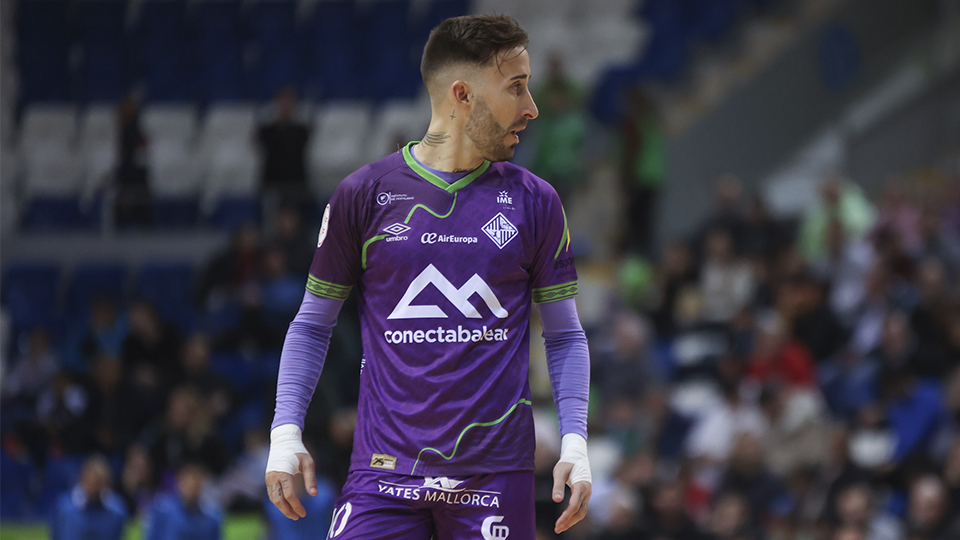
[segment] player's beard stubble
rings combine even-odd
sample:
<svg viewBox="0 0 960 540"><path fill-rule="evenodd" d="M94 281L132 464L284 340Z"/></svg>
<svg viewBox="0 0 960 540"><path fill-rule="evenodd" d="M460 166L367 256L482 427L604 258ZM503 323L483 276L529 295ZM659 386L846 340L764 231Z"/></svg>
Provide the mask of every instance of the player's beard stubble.
<svg viewBox="0 0 960 540"><path fill-rule="evenodd" d="M526 119L520 121L508 128L504 128L498 123L489 107L484 100L478 98L475 107L465 127L465 134L475 145L485 159L494 162L507 161L513 157L515 144L507 146L504 141L512 130L525 127Z"/></svg>

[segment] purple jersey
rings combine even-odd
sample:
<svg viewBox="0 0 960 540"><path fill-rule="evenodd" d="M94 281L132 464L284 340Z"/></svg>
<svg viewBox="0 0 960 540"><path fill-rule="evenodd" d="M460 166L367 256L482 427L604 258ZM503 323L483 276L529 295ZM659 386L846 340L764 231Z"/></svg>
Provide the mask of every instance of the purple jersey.
<svg viewBox="0 0 960 540"><path fill-rule="evenodd" d="M450 185L424 168L410 154L411 145L355 172L342 181L325 212L307 289L321 298L345 299L353 285L358 286L364 357L351 469L382 469L419 476L468 475L533 469L534 437L528 381L529 345L529 314L532 302L551 302L575 296L577 285L566 220L559 198L551 186L528 171L509 163L487 163Z"/></svg>

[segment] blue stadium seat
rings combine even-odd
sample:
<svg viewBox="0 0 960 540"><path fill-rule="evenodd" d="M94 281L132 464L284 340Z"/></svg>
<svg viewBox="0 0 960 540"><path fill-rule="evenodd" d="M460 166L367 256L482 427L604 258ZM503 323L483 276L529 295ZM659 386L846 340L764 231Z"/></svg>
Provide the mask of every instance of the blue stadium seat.
<svg viewBox="0 0 960 540"><path fill-rule="evenodd" d="M73 230L79 228L82 222L82 217L79 206L79 198L72 197L37 196L32 199L29 204L23 220L24 228L31 231L58 232Z"/></svg>
<svg viewBox="0 0 960 540"><path fill-rule="evenodd" d="M17 9L18 66L20 73L20 92L24 102L64 101L70 99L69 68L68 58L69 52L69 34L67 20L68 1L64 0L36 0L27 2L18 2Z"/></svg>
<svg viewBox="0 0 960 540"><path fill-rule="evenodd" d="M237 303L227 303L210 310L203 314L201 329L208 334L214 336L230 329L235 328L239 325L241 316L241 309Z"/></svg>
<svg viewBox="0 0 960 540"><path fill-rule="evenodd" d="M127 273L126 267L121 263L104 262L106 263L88 263L78 264L74 270L67 297L67 315L84 319L88 313L89 301L95 297L103 296L112 300L117 304L118 308L122 307L125 296L125 281Z"/></svg>
<svg viewBox="0 0 960 540"><path fill-rule="evenodd" d="M205 102L216 101L238 101L247 97L243 82L243 50L244 44L241 20L241 3L236 0L219 0L221 1L200 2L193 8L192 19L195 42L195 52L198 70L197 74L198 92L200 99Z"/></svg>
<svg viewBox="0 0 960 540"><path fill-rule="evenodd" d="M68 455L62 456L50 456L44 467L42 485L37 500L36 509L37 515L48 516L54 507L57 497L61 494L72 489L78 480L84 459L83 455Z"/></svg>
<svg viewBox="0 0 960 540"><path fill-rule="evenodd" d="M305 71L307 75L306 85L309 92L325 99L356 99L360 98L361 78L361 61L358 31L358 20L354 2L344 0L317 2L301 34L302 43L301 48L305 53Z"/></svg>
<svg viewBox="0 0 960 540"><path fill-rule="evenodd" d="M77 26L78 42L81 54L75 84L79 101L106 102L115 102L126 94L129 88L127 45L125 23L127 2L123 0L98 0L74 3L75 12L72 19Z"/></svg>
<svg viewBox="0 0 960 540"><path fill-rule="evenodd" d="M155 306L160 316L165 322L177 325L185 335L192 330L195 320L191 299L194 275L194 269L192 263L182 262L149 262L142 265L137 275L136 282L136 291L138 295Z"/></svg>
<svg viewBox="0 0 960 540"><path fill-rule="evenodd" d="M288 85L300 86L300 79L299 53L296 32L296 4L291 0L277 0L268 2L258 2L251 7L249 15L249 25L257 55L256 63L252 67L249 77L254 98L263 101L269 100L279 88Z"/></svg>
<svg viewBox="0 0 960 540"><path fill-rule="evenodd" d="M200 215L199 200L194 197L176 198L172 197L154 198L152 204L154 219L154 226L161 230L178 230L192 228L198 224Z"/></svg>
<svg viewBox="0 0 960 540"><path fill-rule="evenodd" d="M135 39L134 56L137 73L143 79L146 100L153 102L174 102L191 100L194 96L194 83L190 70L190 50L186 22L186 0L147 0L142 3Z"/></svg>
<svg viewBox="0 0 960 540"><path fill-rule="evenodd" d="M24 329L35 325L48 323L53 319L56 309L56 303L60 273L60 266L54 263L28 263L12 265L6 268L3 273L2 292L3 304L10 310L13 326Z"/></svg>
<svg viewBox="0 0 960 540"><path fill-rule="evenodd" d="M397 21L408 21L410 4L408 0L395 1L372 4L364 16L360 42L363 65L368 66L368 70L365 74L366 97L379 101L398 98L414 98L419 88L419 80L418 71L414 66L415 55L411 47L411 34L408 30L408 26Z"/></svg>
<svg viewBox="0 0 960 540"><path fill-rule="evenodd" d="M222 352L216 352L211 354L210 361L210 371L226 381L238 392L243 392L249 389L254 380L253 373L250 363L242 356L236 353Z"/></svg>
<svg viewBox="0 0 960 540"><path fill-rule="evenodd" d="M3 472L0 476L0 520L21 520L30 517L32 509L29 488L34 471L33 467L28 460L15 458L5 450L0 450L0 468Z"/></svg>
<svg viewBox="0 0 960 540"><path fill-rule="evenodd" d="M248 222L259 223L260 213L260 202L257 198L243 197L224 197L219 200L209 218L209 222L213 227L223 230L233 230Z"/></svg>

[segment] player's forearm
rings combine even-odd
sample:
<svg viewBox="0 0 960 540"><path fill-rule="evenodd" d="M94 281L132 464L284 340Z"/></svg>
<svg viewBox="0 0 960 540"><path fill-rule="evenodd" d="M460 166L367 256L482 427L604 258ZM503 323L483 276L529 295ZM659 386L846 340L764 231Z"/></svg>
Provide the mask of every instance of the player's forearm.
<svg viewBox="0 0 960 540"><path fill-rule="evenodd" d="M272 428L285 424L295 424L302 430L304 426L304 418L321 373L328 349L333 327L343 302L329 299L319 298L308 292L305 296L297 315L289 326L282 350L278 377L276 407Z"/></svg>
<svg viewBox="0 0 960 540"><path fill-rule="evenodd" d="M556 302L538 305L543 331L549 375L560 424L561 435L578 434L586 439L590 371L588 343L578 318L574 299L570 298Z"/></svg>

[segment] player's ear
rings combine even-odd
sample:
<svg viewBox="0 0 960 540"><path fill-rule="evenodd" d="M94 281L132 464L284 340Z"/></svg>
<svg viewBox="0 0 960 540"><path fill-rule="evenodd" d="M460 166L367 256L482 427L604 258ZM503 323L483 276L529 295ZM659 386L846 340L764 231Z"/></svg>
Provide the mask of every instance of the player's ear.
<svg viewBox="0 0 960 540"><path fill-rule="evenodd" d="M452 90L453 98L456 104L469 107L471 100L471 91L468 83L462 80L458 80L453 83L451 90Z"/></svg>

